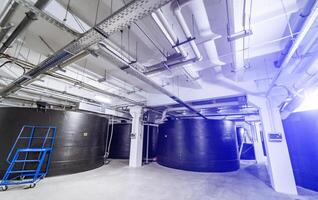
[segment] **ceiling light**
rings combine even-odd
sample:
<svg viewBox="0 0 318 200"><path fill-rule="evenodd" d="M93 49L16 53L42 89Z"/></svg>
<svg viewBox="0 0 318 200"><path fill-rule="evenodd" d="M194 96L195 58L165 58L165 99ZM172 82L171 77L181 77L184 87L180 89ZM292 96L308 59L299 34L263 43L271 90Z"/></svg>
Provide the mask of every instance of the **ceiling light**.
<svg viewBox="0 0 318 200"><path fill-rule="evenodd" d="M97 99L95 100L101 103L111 104L109 103L111 103L111 99L108 98L103 96L97 95L93 98Z"/></svg>

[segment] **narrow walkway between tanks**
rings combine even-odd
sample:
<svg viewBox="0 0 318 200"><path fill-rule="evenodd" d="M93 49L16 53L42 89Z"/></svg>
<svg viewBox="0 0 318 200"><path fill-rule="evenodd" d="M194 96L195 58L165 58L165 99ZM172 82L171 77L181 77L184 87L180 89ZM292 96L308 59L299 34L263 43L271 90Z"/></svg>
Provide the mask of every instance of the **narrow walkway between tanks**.
<svg viewBox="0 0 318 200"><path fill-rule="evenodd" d="M311 200L318 199L318 193L307 191L303 189L299 190L302 196L290 196L278 193L269 187L265 167L243 163L239 171L227 173L204 173L190 172L166 168L154 163L135 169L128 167L128 161L120 160L112 160L110 164L94 170L77 174L47 178L42 181L33 189L24 189L20 187L10 187L8 191L4 192L0 192L0 199L11 200L35 200L39 199L52 200L70 200L74 199L79 200L99 200L103 199L120 200L130 200L134 199L143 200L218 200L269 200L273 199L277 200L297 199L301 200L306 199Z"/></svg>

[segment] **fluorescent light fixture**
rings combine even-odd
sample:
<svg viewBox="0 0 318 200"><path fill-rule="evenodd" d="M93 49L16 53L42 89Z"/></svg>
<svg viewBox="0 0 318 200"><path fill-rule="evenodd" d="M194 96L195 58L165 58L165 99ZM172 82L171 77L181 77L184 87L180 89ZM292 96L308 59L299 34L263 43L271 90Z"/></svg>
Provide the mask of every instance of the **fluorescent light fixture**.
<svg viewBox="0 0 318 200"><path fill-rule="evenodd" d="M103 103L110 104L111 103L111 99L108 98L103 96L97 95L95 97L96 101L101 102L99 103Z"/></svg>
<svg viewBox="0 0 318 200"><path fill-rule="evenodd" d="M307 92L306 91L305 97L303 101L300 106L296 109L295 110L294 112L299 112L303 111L314 110L318 109L318 100L317 102L318 96L318 89L313 91Z"/></svg>

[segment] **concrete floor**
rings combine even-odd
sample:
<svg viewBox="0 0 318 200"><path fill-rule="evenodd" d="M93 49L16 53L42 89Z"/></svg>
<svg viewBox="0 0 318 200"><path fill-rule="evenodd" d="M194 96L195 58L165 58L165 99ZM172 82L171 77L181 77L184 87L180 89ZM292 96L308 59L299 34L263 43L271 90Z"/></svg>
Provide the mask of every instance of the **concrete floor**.
<svg viewBox="0 0 318 200"><path fill-rule="evenodd" d="M7 200L37 200L41 199L50 200L100 200L104 199L117 200L202 200L248 200L295 199L318 199L318 193L308 191L300 189L301 196L292 196L276 193L273 189L268 186L268 179L264 167L258 167L254 165L247 164L243 164L240 170L236 172L217 174L219 173L199 173L170 169L154 163L145 166L141 168L133 169L127 166L127 161L117 160L113 160L109 165L90 171L72 175L47 178L42 181L33 189L24 189L20 186L16 187L11 187L7 192L0 192L0 199Z"/></svg>

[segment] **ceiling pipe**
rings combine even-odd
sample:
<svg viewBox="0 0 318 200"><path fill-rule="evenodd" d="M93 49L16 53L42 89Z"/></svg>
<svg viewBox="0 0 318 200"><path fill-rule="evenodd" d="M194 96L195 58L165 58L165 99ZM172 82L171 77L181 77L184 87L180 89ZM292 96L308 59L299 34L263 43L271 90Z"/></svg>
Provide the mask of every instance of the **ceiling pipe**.
<svg viewBox="0 0 318 200"><path fill-rule="evenodd" d="M36 17L36 14L30 11L26 13L26 15L23 19L11 34L3 44L1 48L0 49L0 53L4 53L12 44L14 41L19 35L21 33L29 26ZM45 7L50 0L38 0L35 4L34 6L37 8L42 9Z"/></svg>
<svg viewBox="0 0 318 200"><path fill-rule="evenodd" d="M318 2L317 0L312 8L310 13L302 27L299 34L290 48L287 54L283 59L282 63L280 67L281 69L275 76L272 82L271 83L269 88L266 93L266 96L270 96L269 95L273 87L275 87L276 83L276 82L289 65L288 65L292 58L295 53L299 47L299 46L318 17Z"/></svg>
<svg viewBox="0 0 318 200"><path fill-rule="evenodd" d="M126 72L140 80L157 90L163 94L167 95L170 98L186 108L197 115L205 119L207 118L198 111L188 104L167 90L156 83L150 79L145 75L137 70L131 63L127 63L124 59L123 60L120 54L117 54L112 51L104 44L103 43L99 43L99 48L100 46L101 51L98 52L101 56L107 58L110 56L116 60L121 64L123 64L128 67L129 67L130 71L126 70Z"/></svg>
<svg viewBox="0 0 318 200"><path fill-rule="evenodd" d="M47 14L43 11L38 9L34 6L33 5L29 5L30 3L26 1L22 0L11 0L12 3L14 3L14 7L17 7L18 3L35 13L39 16L51 23L55 26L59 28L61 28L66 32L71 33L74 37L78 37L80 34L74 31L69 27L67 25L63 25L62 28L60 23L56 21L56 19ZM83 52L76 55L72 58L66 61L59 65L57 66L59 67L52 70L51 71L63 70L62 68L71 64L78 61L88 55L89 55L89 53L93 54L93 51L87 50L88 51L83 51ZM124 51L121 51L123 55L124 55L130 60L135 60L134 58ZM118 48L115 43L114 43L109 40L104 41L118 50L119 46ZM111 84L119 88L119 86L109 82L109 84ZM121 86L120 89L125 89L127 88L123 88ZM25 65L29 65L29 63L25 63ZM1 37L1 33L3 32L0 32L0 39ZM10 8L11 11L14 8ZM21 60L20 60L18 61L25 62Z"/></svg>
<svg viewBox="0 0 318 200"><path fill-rule="evenodd" d="M66 32L72 35L76 38L81 36L81 33L79 33L71 28L65 25L66 24L61 22L49 14L35 6L30 0L13 0L16 2L27 9L31 12L32 12L38 17L44 20L53 25L61 30Z"/></svg>
<svg viewBox="0 0 318 200"><path fill-rule="evenodd" d="M192 107L195 109L204 109L215 108L229 106L236 106L241 104L238 102L226 102L224 103L218 103L202 105L193 105ZM161 116L160 119L156 120L156 123L160 123L158 124L164 123L165 119L169 113L170 112L180 111L184 111L186 109L183 107L177 107L175 108L168 108L163 111Z"/></svg>
<svg viewBox="0 0 318 200"><path fill-rule="evenodd" d="M184 7L191 2L187 0L182 2L176 1L172 2L171 7L173 11L174 15L175 15L185 35L187 40L190 40L189 43L193 51L196 58L200 61L203 59L201 54L197 46L189 29L189 28L186 23L181 11L183 7Z"/></svg>
<svg viewBox="0 0 318 200"><path fill-rule="evenodd" d="M92 45L96 44L106 38L110 35L114 33L119 31L128 26L132 23L150 14L154 11L166 4L172 0L135 0L130 2L99 23L75 40L69 43L59 50L53 55L49 57L40 63L34 68L28 72L11 83L0 91L0 96L5 97L12 93L18 91L20 85L28 84L29 81L50 70L70 58L82 51L89 49Z"/></svg>
<svg viewBox="0 0 318 200"><path fill-rule="evenodd" d="M203 0L186 0L184 4L184 5L188 5L188 7L193 15L195 23L198 29L198 32L201 38L205 41L203 44L204 48L206 51L209 59L212 65L219 66L225 65L225 63L219 60L219 58L215 43L216 38L217 39L222 37L221 36L217 34L212 32L207 13Z"/></svg>
<svg viewBox="0 0 318 200"><path fill-rule="evenodd" d="M1 29L0 34L0 42L1 42L7 33L13 28L13 24L9 23L9 21L16 11L18 6L18 2L17 4L14 0L9 0L5 6L2 13L0 15L0 21L1 19L0 26Z"/></svg>
<svg viewBox="0 0 318 200"><path fill-rule="evenodd" d="M175 46L179 41L176 35L172 29L168 21L161 10L159 8L158 10L153 13L152 12L152 17L166 37L177 52L181 54L183 58L185 58L189 55L187 53L182 46Z"/></svg>
<svg viewBox="0 0 318 200"><path fill-rule="evenodd" d="M135 105L143 106L144 104L140 102L138 102L124 96L111 93L107 91L105 91L89 84L87 84L71 77L65 75L61 73L56 73L56 71L77 61L81 59L85 56L88 55L88 51L82 51L82 52L76 55L72 58L60 64L59 68L55 68L52 70L48 72L47 72L43 74L53 78L65 81L74 85L78 85L88 90L112 97L116 98L121 100L132 104ZM24 67L29 70L33 69L36 66L30 63L23 63ZM12 81L12 77L3 77L9 79ZM19 59L17 59L13 62L19 62ZM33 79L30 81L37 81L37 79ZM19 86L20 88L27 87L22 85L23 86Z"/></svg>
<svg viewBox="0 0 318 200"><path fill-rule="evenodd" d="M166 64L166 67L161 67L157 68L144 72L145 75L152 75L157 73L162 72L167 70L167 68L171 70L175 69L176 68L190 64L197 62L197 58L190 58L190 59L179 61L181 62L170 63L172 64Z"/></svg>
<svg viewBox="0 0 318 200"><path fill-rule="evenodd" d="M296 21L293 26L293 32L299 32L301 29L306 20L310 13L314 5L315 1L308 1L308 2L301 12L297 17L298 17ZM274 63L277 68L280 68L284 60L284 58L293 44L294 39L294 35L291 35L292 37L290 41L288 42L286 46L282 51L277 61Z"/></svg>
<svg viewBox="0 0 318 200"><path fill-rule="evenodd" d="M171 27L166 18L163 14L161 10L158 10L151 15L155 21L172 45L173 45L177 52L181 54L184 58L176 65L171 65L167 64L167 68L182 66L192 62L187 62L190 60L194 62L202 60L202 57L195 42L194 43L193 37L187 25L181 12L183 7L188 6L190 9L193 15L201 37L205 39L203 45L207 53L209 59L212 65L216 66L220 66L226 64L219 60L214 40L222 37L212 32L211 29L206 9L204 4L202 0L185 0L183 1L177 1L173 2L171 6L174 13L186 37L189 42L192 49L195 55L196 60L187 58L188 56L182 45L178 46L177 44L180 42ZM147 75L156 73L161 72L167 70L163 65L162 67L146 72ZM184 60L186 59L188 59L185 63Z"/></svg>
<svg viewBox="0 0 318 200"><path fill-rule="evenodd" d="M183 46L181 45L179 40L168 21L161 10L159 9L153 13L152 12L152 16L154 20L165 36L181 58L179 60L181 65L177 65L180 66L185 66L186 64L190 64L201 60L201 59L195 52L195 56L192 60L194 61L192 62L185 62L183 61L187 61L189 55L188 54L185 50ZM168 64L172 59L173 61L173 56L172 58L168 58L168 60L155 65L156 66L160 65L154 69L148 70L148 71L144 73L148 75L164 71L169 70L171 69L169 64ZM194 77L190 76L189 71L187 68L183 68L184 71L187 77L188 76L191 80L195 79ZM154 67L153 65L149 68ZM197 47L193 47L196 48L197 50Z"/></svg>

